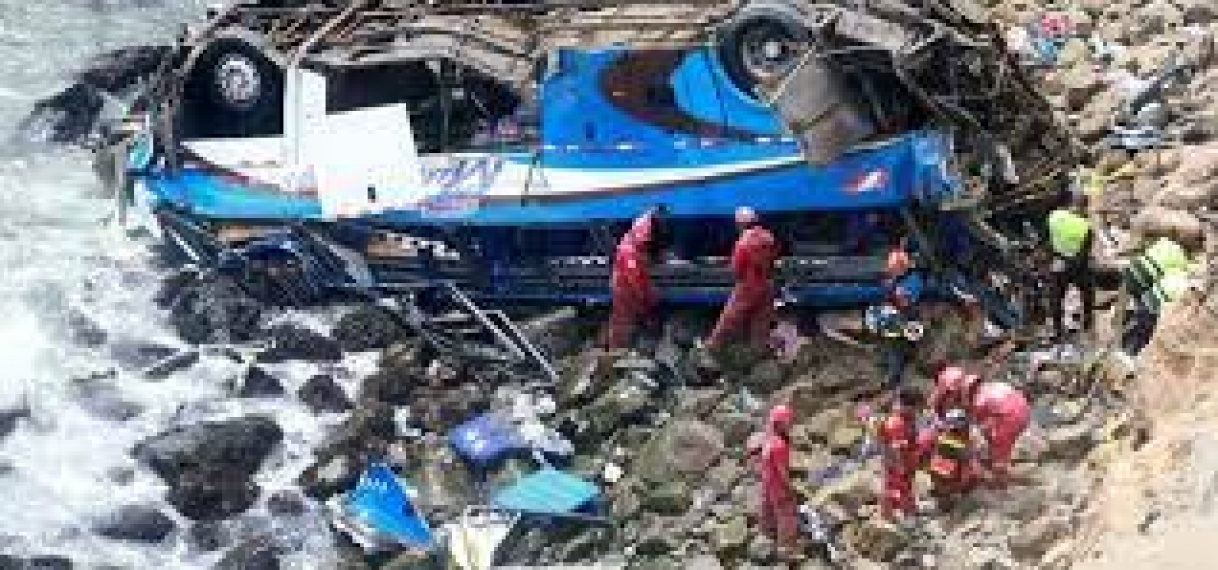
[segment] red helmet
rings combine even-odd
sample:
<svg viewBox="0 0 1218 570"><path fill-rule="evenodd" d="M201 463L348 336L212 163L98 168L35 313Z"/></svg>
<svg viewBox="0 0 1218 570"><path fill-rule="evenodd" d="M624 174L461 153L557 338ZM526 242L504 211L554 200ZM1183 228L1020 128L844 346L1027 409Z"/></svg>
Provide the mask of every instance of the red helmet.
<svg viewBox="0 0 1218 570"><path fill-rule="evenodd" d="M784 404L780 404L771 409L769 413L768 423L771 428L777 430L784 430L789 428L793 422L794 416L793 412L790 407Z"/></svg>
<svg viewBox="0 0 1218 570"><path fill-rule="evenodd" d="M653 232L654 216L649 213L639 217L633 223L628 232L629 236L637 243L647 243L651 241Z"/></svg>
<svg viewBox="0 0 1218 570"><path fill-rule="evenodd" d="M895 448L902 448L911 445L915 436L914 432L916 428L915 424L903 417L894 415L886 418L879 426L879 436L882 441Z"/></svg>
<svg viewBox="0 0 1218 570"><path fill-rule="evenodd" d="M888 255L885 269L888 276L893 277L897 277L906 274L912 266L912 261L908 253L902 249L894 249Z"/></svg>
<svg viewBox="0 0 1218 570"><path fill-rule="evenodd" d="M967 385L967 377L965 371L961 368L957 366L947 366L940 371L937 378L937 383L940 388L948 392L958 392L963 390Z"/></svg>

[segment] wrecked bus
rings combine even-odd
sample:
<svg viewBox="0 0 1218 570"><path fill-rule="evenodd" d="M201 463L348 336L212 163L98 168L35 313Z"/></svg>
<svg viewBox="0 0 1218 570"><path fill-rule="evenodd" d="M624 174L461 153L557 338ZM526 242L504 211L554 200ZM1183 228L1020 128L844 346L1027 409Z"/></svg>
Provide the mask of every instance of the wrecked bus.
<svg viewBox="0 0 1218 570"><path fill-rule="evenodd" d="M731 213L739 204L755 207L788 246L777 271L787 301L814 306L854 305L879 299L883 252L897 238L911 241L939 282L981 293L1007 322L1018 319L1002 256L1002 235L984 224L1012 205L1049 194L1025 181L1051 181L1068 152L1043 117L1018 118L1007 110L1011 97L1034 97L1015 79L979 102L968 81L995 81L994 69L1009 71L1001 46L959 39L963 33L988 34L966 11L927 14L919 21L833 3L767 2L743 3L505 3L412 5L381 2L302 8L267 2L236 4L184 39L134 106L129 136L113 147L121 207L194 264L234 271L265 296L308 303L348 289L391 291L422 279L452 281L481 299L559 303L607 302L612 248L629 221L651 205L666 204L673 216L672 252L653 276L664 300L676 303L719 303L728 295L732 280L723 260L733 239ZM966 66L951 86L931 77L954 65Z"/></svg>

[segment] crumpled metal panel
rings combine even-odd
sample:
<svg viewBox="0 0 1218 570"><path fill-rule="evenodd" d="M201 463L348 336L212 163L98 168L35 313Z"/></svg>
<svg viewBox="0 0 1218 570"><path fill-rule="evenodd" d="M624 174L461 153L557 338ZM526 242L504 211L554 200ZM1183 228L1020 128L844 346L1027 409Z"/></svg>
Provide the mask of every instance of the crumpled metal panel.
<svg viewBox="0 0 1218 570"><path fill-rule="evenodd" d="M814 165L825 165L835 160L848 150L875 134L875 127L836 72L810 52L771 96L770 104L798 141L807 160Z"/></svg>

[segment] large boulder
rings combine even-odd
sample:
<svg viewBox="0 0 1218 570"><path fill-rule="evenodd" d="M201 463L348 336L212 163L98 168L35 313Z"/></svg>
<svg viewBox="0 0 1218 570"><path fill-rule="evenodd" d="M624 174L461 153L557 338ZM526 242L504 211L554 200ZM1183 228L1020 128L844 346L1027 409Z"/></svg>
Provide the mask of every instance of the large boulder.
<svg viewBox="0 0 1218 570"><path fill-rule="evenodd" d="M37 556L23 559L9 554L0 554L0 570L72 570L74 566L70 559L60 556L51 555Z"/></svg>
<svg viewBox="0 0 1218 570"><path fill-rule="evenodd" d="M16 430L21 420L29 418L31 414L31 410L24 401L18 404L10 407L0 408L0 438L4 438Z"/></svg>
<svg viewBox="0 0 1218 570"><path fill-rule="evenodd" d="M384 349L399 341L411 333L411 331L383 309L372 305L361 305L341 316L335 326L332 335L344 352L360 352Z"/></svg>
<svg viewBox="0 0 1218 570"><path fill-rule="evenodd" d="M288 323L283 323L270 328L267 333L271 345L257 358L260 363L277 363L295 360L319 362L337 362L344 356L338 342L320 333L304 327Z"/></svg>
<svg viewBox="0 0 1218 570"><path fill-rule="evenodd" d="M630 382L620 382L595 399L592 403L580 410L575 423L580 426L576 437L585 441L596 441L608 436L626 425L644 420L655 407L655 403L648 392L643 388Z"/></svg>
<svg viewBox="0 0 1218 570"><path fill-rule="evenodd" d="M337 413L346 411L351 409L353 405L346 393L335 381L332 376L324 374L311 376L297 391L298 398L315 413Z"/></svg>
<svg viewBox="0 0 1218 570"><path fill-rule="evenodd" d="M285 390L281 381L261 367L257 366L250 366L244 372L238 383L236 395L243 398L275 397L284 395Z"/></svg>
<svg viewBox="0 0 1218 570"><path fill-rule="evenodd" d="M318 455L352 452L377 448L392 441L397 438L397 424L395 420L393 407L381 402L361 402L360 406L339 426L329 433L318 449Z"/></svg>
<svg viewBox="0 0 1218 570"><path fill-rule="evenodd" d="M106 92L114 93L128 88L141 79L152 75L172 48L162 45L139 45L119 48L91 57L77 76L78 80Z"/></svg>
<svg viewBox="0 0 1218 570"><path fill-rule="evenodd" d="M194 280L182 286L170 303L170 323L176 332L184 341L197 344L212 343L245 342L255 338L259 331L258 325L262 316L263 306L251 297L228 277L216 276L211 278Z"/></svg>
<svg viewBox="0 0 1218 570"><path fill-rule="evenodd" d="M104 106L104 99L100 90L90 85L78 82L54 95L37 102L32 110L21 122L18 127L19 136L27 141L57 143L82 143L94 132L98 118Z"/></svg>
<svg viewBox="0 0 1218 570"><path fill-rule="evenodd" d="M408 405L414 403L417 399L415 393L421 381L420 371L413 369L409 375L382 369L364 378L361 382L358 398L362 401L382 402L394 405Z"/></svg>
<svg viewBox="0 0 1218 570"><path fill-rule="evenodd" d="M207 422L173 429L140 442L132 452L136 459L150 468L171 487L168 499L183 515L196 520L209 520L227 517L247 510L257 498L258 489L251 480L271 452L283 438L283 432L273 420L264 416L253 415L223 421Z"/></svg>
<svg viewBox="0 0 1218 570"><path fill-rule="evenodd" d="M124 506L103 516L93 524L93 529L96 534L111 539L134 542L153 543L161 542L175 530L176 524L156 506L136 504Z"/></svg>
<svg viewBox="0 0 1218 570"><path fill-rule="evenodd" d="M647 481L658 484L687 476L701 476L707 472L723 452L724 446L722 433L716 427L697 420L674 420L654 435L632 464L631 470Z"/></svg>

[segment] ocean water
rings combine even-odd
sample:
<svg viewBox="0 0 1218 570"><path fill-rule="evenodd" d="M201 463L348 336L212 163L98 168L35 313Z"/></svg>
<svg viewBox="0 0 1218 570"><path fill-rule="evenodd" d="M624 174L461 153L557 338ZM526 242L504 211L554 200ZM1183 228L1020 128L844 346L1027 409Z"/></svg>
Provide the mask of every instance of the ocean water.
<svg viewBox="0 0 1218 570"><path fill-rule="evenodd" d="M72 149L14 142L11 134L35 101L69 85L73 74L89 56L124 45L170 41L181 23L200 17L206 2L191 0L0 0L0 207L0 409L27 406L31 416L0 442L0 553L19 555L63 555L82 568L189 568L210 566L220 553L199 553L181 537L188 524L163 503L164 484L129 457L134 442L172 426L254 412L271 413L286 431L285 443L258 476L265 493L288 487L309 460L309 451L327 426L341 417L314 417L293 398L244 401L228 397L224 382L241 372L243 364L209 356L189 371L159 382L143 378L129 356L143 345L179 346L152 302L159 272L146 244L129 238L107 221L112 208L91 172L88 152ZM236 535L271 534L297 552L283 560L289 568L325 568L333 566L328 530L316 511L292 521L271 520L260 506L228 524ZM156 503L179 522L179 531L163 544L148 546L102 539L89 530L93 521L121 504ZM105 331L106 343L90 347L73 339L82 319ZM275 370L291 393L315 368L298 364ZM101 410L108 403L139 411L124 421Z"/></svg>

